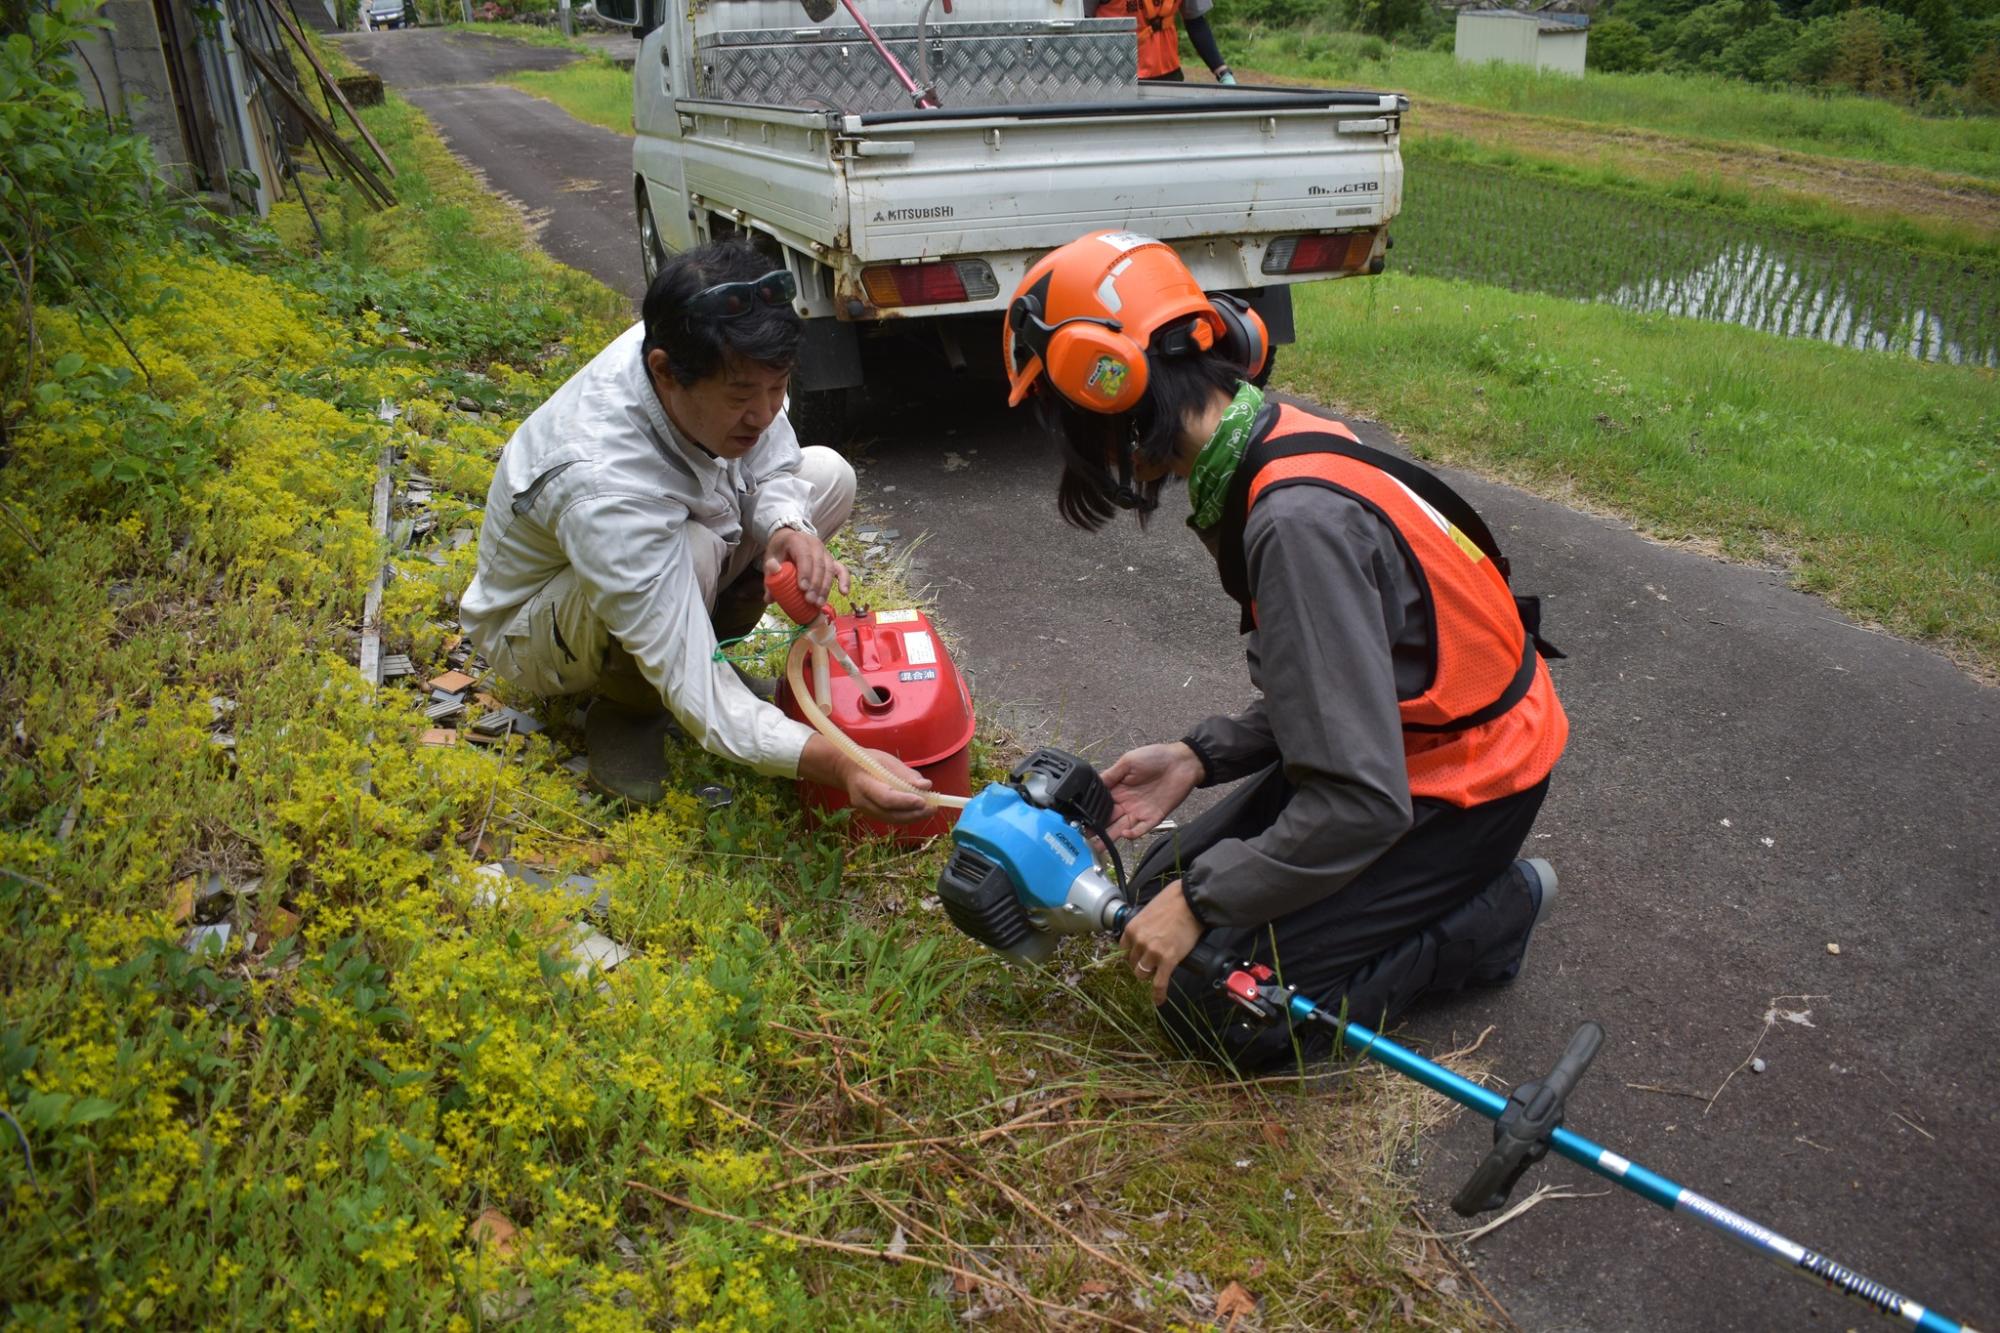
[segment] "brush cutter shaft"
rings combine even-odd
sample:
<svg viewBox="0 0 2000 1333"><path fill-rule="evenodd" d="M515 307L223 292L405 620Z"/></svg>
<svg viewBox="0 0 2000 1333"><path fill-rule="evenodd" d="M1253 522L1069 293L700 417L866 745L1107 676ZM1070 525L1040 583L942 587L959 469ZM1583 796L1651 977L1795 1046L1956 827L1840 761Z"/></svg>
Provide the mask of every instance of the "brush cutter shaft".
<svg viewBox="0 0 2000 1333"><path fill-rule="evenodd" d="M1656 1173L1567 1130L1557 1128L1550 1140L1555 1152L1678 1214L1685 1215L1788 1268L1820 1281L1829 1288L1863 1302L1881 1314L1926 1333L1975 1333L1913 1300Z"/></svg>
<svg viewBox="0 0 2000 1333"><path fill-rule="evenodd" d="M1558 1127L1549 1136L1550 1147L1558 1154L1675 1213L1686 1215L1791 1269L1874 1308L1879 1313L1925 1333L1976 1333L1873 1280L1865 1277L1567 1129ZM1317 1021L1333 1027L1344 1045L1490 1119L1498 1120L1507 1108L1507 1099L1462 1077L1355 1023L1344 1023L1304 997L1292 995L1287 1006L1295 1021Z"/></svg>
<svg viewBox="0 0 2000 1333"><path fill-rule="evenodd" d="M1499 1205L1523 1169L1548 1149L1675 1213L1687 1215L1733 1240L1923 1333L1974 1333L1969 1329L1561 1126L1562 1101L1590 1064L1604 1035L1594 1022L1583 1025L1549 1078L1517 1090L1522 1107L1507 1121L1510 1100L1331 1012L1282 984L1270 967L1245 961L1202 938L1176 969L1195 990L1211 986L1261 1024L1283 1019L1329 1025L1343 1045L1497 1123L1507 1132L1459 1198L1474 1212ZM958 849L939 881L939 895L954 923L977 940L1020 961L1039 962L1053 947L1055 933L1122 932L1135 911L1123 898L1122 871L1114 884L1101 874L1083 832L1107 825L1113 800L1092 768L1076 756L1044 748L1015 767L1008 784L993 784L973 799L953 833Z"/></svg>

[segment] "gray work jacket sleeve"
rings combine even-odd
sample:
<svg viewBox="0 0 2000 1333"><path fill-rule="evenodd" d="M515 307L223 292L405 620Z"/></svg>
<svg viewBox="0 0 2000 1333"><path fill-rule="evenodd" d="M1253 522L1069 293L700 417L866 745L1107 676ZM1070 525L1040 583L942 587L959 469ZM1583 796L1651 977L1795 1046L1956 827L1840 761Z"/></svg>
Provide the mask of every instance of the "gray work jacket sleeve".
<svg viewBox="0 0 2000 1333"><path fill-rule="evenodd" d="M1324 487L1293 486L1273 491L1256 504L1245 527L1245 554L1260 621L1253 641L1253 664L1263 696L1281 705L1252 711L1269 730L1294 795L1273 825L1253 838L1223 840L1198 857L1185 876L1184 889L1199 918L1210 925L1259 926L1337 892L1407 831L1412 821L1392 647L1404 634L1410 569L1390 529L1365 507ZM1235 720L1246 734L1258 723Z"/></svg>
<svg viewBox="0 0 2000 1333"><path fill-rule="evenodd" d="M1197 749L1206 766L1202 787L1232 782L1264 768L1279 759L1279 749L1270 723L1268 702L1261 690L1238 715L1214 715L1192 729L1186 738ZM1253 681L1261 680L1261 668L1255 635L1251 636L1248 654Z"/></svg>

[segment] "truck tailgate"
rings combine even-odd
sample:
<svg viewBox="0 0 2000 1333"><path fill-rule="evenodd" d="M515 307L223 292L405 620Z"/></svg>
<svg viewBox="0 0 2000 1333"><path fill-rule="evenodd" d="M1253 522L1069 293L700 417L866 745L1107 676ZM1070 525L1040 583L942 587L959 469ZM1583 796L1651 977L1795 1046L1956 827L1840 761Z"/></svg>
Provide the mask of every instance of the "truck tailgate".
<svg viewBox="0 0 2000 1333"><path fill-rule="evenodd" d="M1321 231L1378 226L1396 216L1402 185L1398 137L1403 100L1393 94L1241 92L1223 95L1177 90L1134 104L870 114L844 117L851 251L865 262L982 252L1045 250L1095 228L1128 228L1167 239Z"/></svg>

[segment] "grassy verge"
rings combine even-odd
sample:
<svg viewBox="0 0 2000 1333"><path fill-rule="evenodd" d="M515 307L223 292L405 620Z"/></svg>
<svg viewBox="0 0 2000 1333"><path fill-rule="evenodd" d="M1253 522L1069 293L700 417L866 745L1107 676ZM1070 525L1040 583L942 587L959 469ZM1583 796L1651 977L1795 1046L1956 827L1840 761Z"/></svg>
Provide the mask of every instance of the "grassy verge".
<svg viewBox="0 0 2000 1333"><path fill-rule="evenodd" d="M519 71L505 77L504 82L551 101L577 119L629 135L633 132L633 73L601 58L577 62L556 71Z"/></svg>
<svg viewBox="0 0 2000 1333"><path fill-rule="evenodd" d="M1378 279L1311 286L1300 295L1300 343L1280 373L1293 389L1394 423L1420 455L1487 470L1561 498L1612 508L1662 538L1700 540L1733 557L1782 565L1804 586L1860 618L1929 642L1989 671L2000 669L2000 378L1993 373L1836 349L1727 327L1391 272Z"/></svg>
<svg viewBox="0 0 2000 1333"><path fill-rule="evenodd" d="M337 188L316 197L327 252L306 256L309 219L286 207L273 240L135 257L122 326L143 366L88 315L44 309L52 378L18 426L0 484L0 908L6 919L0 1097L26 1152L0 1152L0 1297L16 1326L883 1329L1199 1326L1232 1280L1249 1289L1262 1329L1489 1326L1410 1209L1398 1166L1439 1107L1410 1085L1365 1070L1329 1089L1235 1083L1164 1053L1131 980L1079 948L1046 976L1016 977L954 935L925 900L940 852L850 844L802 825L789 787L683 753L664 806L635 813L591 799L561 763L577 739L563 727L493 748L423 746L416 691L363 688L352 662L364 588L387 554L372 532L368 502L384 448L432 483L439 532L475 524L496 453L515 423L611 333L621 302L537 255L407 106L393 99L367 116L398 165L402 207L375 216ZM382 620L386 648L435 671L474 547L398 553ZM593 922L634 954L609 974L578 968L569 950L584 906L560 890L496 890L478 866L502 854L561 876L588 871L608 897ZM684 794L709 781L734 787L735 803L714 811ZM191 950L192 924L231 930Z"/></svg>
<svg viewBox="0 0 2000 1333"><path fill-rule="evenodd" d="M1932 119L1876 99L1762 89L1739 81L1710 76L1593 73L1582 79L1501 64L1461 65L1450 52L1398 48L1348 32L1249 31L1232 37L1226 48L1233 65L1311 80L1387 88L1468 106L1611 126L1637 127L1703 139L1769 145L1808 153L1927 168L1991 179L2000 178L2000 118Z"/></svg>
<svg viewBox="0 0 2000 1333"><path fill-rule="evenodd" d="M448 25L450 30L501 37L531 45L571 50L584 55L596 54L593 48L578 39L564 36L558 27L501 21L474 21L469 23L455 22Z"/></svg>

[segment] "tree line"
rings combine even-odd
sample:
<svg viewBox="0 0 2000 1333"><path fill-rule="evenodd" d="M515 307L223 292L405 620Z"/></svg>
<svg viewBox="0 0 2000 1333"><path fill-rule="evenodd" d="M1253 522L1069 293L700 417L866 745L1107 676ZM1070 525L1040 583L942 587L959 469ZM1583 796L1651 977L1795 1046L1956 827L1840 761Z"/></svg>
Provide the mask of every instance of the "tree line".
<svg viewBox="0 0 2000 1333"><path fill-rule="evenodd" d="M1580 6L1593 14L1587 50L1588 68L1603 72L1706 73L1768 86L1790 86L1877 95L1939 114L2000 113L2000 0L1608 0ZM1277 28L1323 26L1330 11L1349 29L1392 41L1451 50L1456 10L1422 0L1219 0L1217 15L1229 23Z"/></svg>

